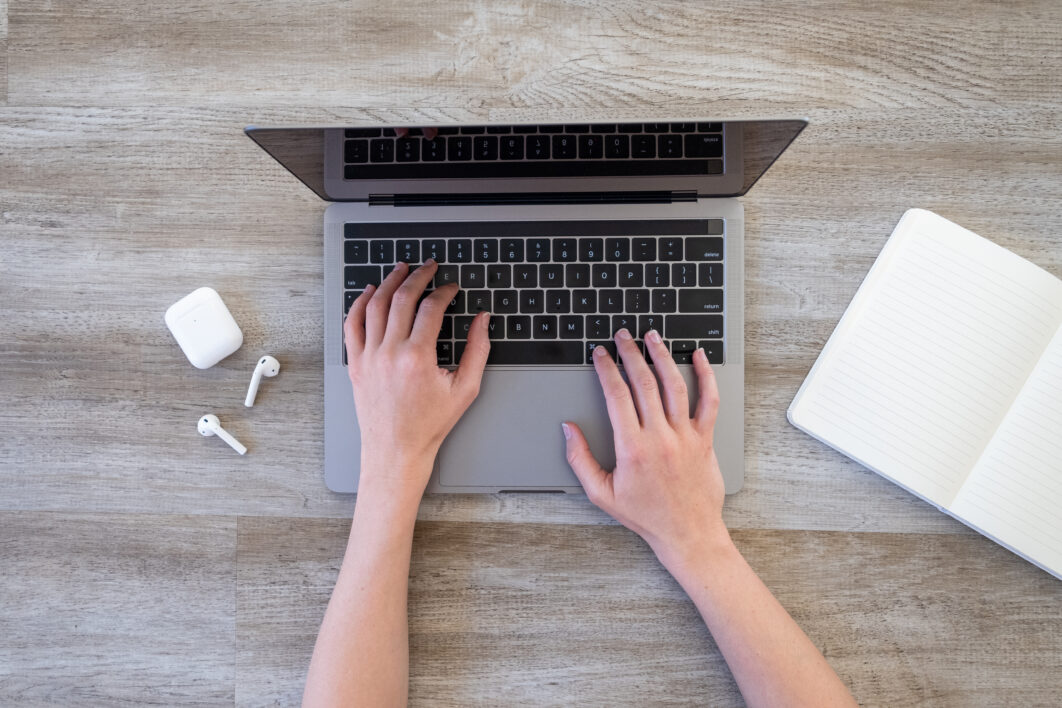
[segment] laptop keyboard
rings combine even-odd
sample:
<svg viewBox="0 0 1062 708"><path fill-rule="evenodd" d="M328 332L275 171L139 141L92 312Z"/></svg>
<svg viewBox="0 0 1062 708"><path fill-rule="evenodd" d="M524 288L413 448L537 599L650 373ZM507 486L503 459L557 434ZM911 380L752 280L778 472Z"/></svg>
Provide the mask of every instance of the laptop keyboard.
<svg viewBox="0 0 1062 708"><path fill-rule="evenodd" d="M723 173L723 124L686 122L561 125L502 125L438 128L438 135L429 141L421 128L411 128L402 137L390 128L349 128L344 130L344 178L363 179L582 176L697 175Z"/></svg>
<svg viewBox="0 0 1062 708"><path fill-rule="evenodd" d="M660 331L677 363L691 363L693 351L702 346L712 364L724 362L724 222L720 218L642 221L408 223L347 223L344 234L344 313L368 284L378 285L399 261L416 264L433 257L439 264L432 288L455 282L461 287L445 314L437 350L439 365L456 364L462 355L473 316L483 310L492 312L490 365L574 365L590 363L593 347L601 345L616 355L612 335L626 327L640 343L649 329Z"/></svg>

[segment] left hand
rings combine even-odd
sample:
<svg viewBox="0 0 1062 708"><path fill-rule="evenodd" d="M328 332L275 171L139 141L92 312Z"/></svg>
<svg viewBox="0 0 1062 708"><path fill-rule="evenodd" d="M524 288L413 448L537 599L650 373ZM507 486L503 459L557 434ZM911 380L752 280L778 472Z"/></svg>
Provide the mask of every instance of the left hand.
<svg viewBox="0 0 1062 708"><path fill-rule="evenodd" d="M458 370L452 371L437 365L436 345L445 310L458 290L456 283L443 286L417 304L438 267L431 259L410 274L409 265L400 262L377 289L370 286L354 301L344 324L345 347L362 442L361 486L378 484L423 494L441 443L477 395L490 348L488 333L489 312L479 313L472 324Z"/></svg>

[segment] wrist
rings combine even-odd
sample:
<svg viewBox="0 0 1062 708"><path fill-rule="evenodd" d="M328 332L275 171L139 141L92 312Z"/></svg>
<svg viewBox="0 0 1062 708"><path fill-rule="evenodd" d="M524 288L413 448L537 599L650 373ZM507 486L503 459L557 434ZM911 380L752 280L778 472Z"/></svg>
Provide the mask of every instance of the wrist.
<svg viewBox="0 0 1062 708"><path fill-rule="evenodd" d="M699 532L680 539L655 543L651 541L648 543L663 566L682 583L682 577L702 567L713 565L738 552L724 524L720 521L716 524L712 524Z"/></svg>

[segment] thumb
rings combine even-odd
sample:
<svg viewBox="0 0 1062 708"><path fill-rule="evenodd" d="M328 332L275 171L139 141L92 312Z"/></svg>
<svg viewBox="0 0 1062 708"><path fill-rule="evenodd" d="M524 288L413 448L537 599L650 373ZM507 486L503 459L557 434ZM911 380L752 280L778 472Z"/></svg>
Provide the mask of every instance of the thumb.
<svg viewBox="0 0 1062 708"><path fill-rule="evenodd" d="M569 421L562 423L562 429L566 439L566 455L568 463L580 481L589 500L597 506L603 509L611 502L612 494L611 482L608 472L602 468L592 453L583 433L577 424Z"/></svg>
<svg viewBox="0 0 1062 708"><path fill-rule="evenodd" d="M480 312L476 317L469 329L467 344L459 362L459 366L454 375L454 383L460 389L470 393L473 399L478 394L479 388L490 351L490 345L488 329L490 314L486 312Z"/></svg>

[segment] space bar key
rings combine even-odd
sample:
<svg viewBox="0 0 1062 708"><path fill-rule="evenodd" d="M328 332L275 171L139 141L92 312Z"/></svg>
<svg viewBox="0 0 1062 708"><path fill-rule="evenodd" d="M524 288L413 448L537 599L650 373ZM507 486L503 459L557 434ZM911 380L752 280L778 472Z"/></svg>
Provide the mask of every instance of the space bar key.
<svg viewBox="0 0 1062 708"><path fill-rule="evenodd" d="M549 341L524 340L520 341L491 341L491 348L487 363L493 365L574 365L583 364L583 345L581 341L573 341L553 340Z"/></svg>

